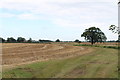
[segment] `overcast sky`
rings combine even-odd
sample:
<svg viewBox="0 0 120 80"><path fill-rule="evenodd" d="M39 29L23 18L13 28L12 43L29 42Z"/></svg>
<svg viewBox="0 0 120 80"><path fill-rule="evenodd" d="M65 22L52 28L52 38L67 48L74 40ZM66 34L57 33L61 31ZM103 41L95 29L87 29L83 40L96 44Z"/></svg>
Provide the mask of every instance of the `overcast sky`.
<svg viewBox="0 0 120 80"><path fill-rule="evenodd" d="M85 40L81 36L85 29L93 26L98 27L104 32L108 39L109 40L117 40L117 34L113 34L110 30L109 32L109 27L111 24L118 25L118 9L117 0L0 0L0 36L6 39L8 37L12 37L16 38L22 36L20 37L24 37L27 39L31 38L36 40L41 39L47 39L54 40L58 39L63 40L76 40L74 39Z"/></svg>

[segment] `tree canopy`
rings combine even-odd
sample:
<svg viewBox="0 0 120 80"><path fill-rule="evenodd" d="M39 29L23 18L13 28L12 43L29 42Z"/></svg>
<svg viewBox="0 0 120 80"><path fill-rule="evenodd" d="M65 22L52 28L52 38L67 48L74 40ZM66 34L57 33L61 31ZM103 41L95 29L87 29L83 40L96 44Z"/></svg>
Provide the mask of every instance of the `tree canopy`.
<svg viewBox="0 0 120 80"><path fill-rule="evenodd" d="M115 25L110 25L109 30L110 30L114 33L117 33L118 35L118 41L120 41L120 28Z"/></svg>
<svg viewBox="0 0 120 80"><path fill-rule="evenodd" d="M29 38L29 40L27 42L31 43L32 42L32 38Z"/></svg>
<svg viewBox="0 0 120 80"><path fill-rule="evenodd" d="M5 42L5 39L4 39L0 37L0 42Z"/></svg>
<svg viewBox="0 0 120 80"><path fill-rule="evenodd" d="M60 40L58 39L54 42L60 42Z"/></svg>
<svg viewBox="0 0 120 80"><path fill-rule="evenodd" d="M16 42L16 40L12 37L8 38L7 37L7 42Z"/></svg>
<svg viewBox="0 0 120 80"><path fill-rule="evenodd" d="M80 42L77 38L74 42L81 43L81 40Z"/></svg>
<svg viewBox="0 0 120 80"><path fill-rule="evenodd" d="M92 45L93 44L97 42L103 42L107 40L107 38L103 32L98 28L94 27L89 27L91 28L85 29L85 33L84 31L82 35L81 36L81 37L85 37L85 40L89 41L89 43L90 41Z"/></svg>
<svg viewBox="0 0 120 80"><path fill-rule="evenodd" d="M110 25L109 30L110 30L114 33L116 33L120 34L119 27L118 27L114 25Z"/></svg>
<svg viewBox="0 0 120 80"><path fill-rule="evenodd" d="M25 38L19 37L18 36L17 42L25 42L27 40Z"/></svg>

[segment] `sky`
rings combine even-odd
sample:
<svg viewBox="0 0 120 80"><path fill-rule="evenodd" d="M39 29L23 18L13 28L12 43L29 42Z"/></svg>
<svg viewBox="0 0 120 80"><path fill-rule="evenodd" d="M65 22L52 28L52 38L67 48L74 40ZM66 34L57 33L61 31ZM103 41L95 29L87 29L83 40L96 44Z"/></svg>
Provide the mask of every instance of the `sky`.
<svg viewBox="0 0 120 80"><path fill-rule="evenodd" d="M84 39L84 37L81 37L81 35L84 31L86 29L90 27L97 27L101 29L105 34L107 38L107 40L117 40L117 34L115 34L110 31L109 30L109 26L113 24L117 26L118 26L118 0L0 0L0 37L7 39L7 37L14 37L16 40L18 36L19 37L23 37L27 39L31 38L35 40L43 39L47 39L55 41L57 39L63 40L66 41L73 41L77 39L81 40L82 42Z"/></svg>

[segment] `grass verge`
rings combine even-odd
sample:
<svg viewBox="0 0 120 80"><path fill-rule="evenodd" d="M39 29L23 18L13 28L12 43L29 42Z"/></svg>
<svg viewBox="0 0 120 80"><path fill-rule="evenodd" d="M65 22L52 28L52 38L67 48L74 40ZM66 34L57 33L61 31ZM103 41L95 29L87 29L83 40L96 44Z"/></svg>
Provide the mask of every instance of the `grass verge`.
<svg viewBox="0 0 120 80"><path fill-rule="evenodd" d="M120 49L120 46L109 46L97 45L85 44L77 44L73 46L86 46L95 47L106 48L119 49Z"/></svg>

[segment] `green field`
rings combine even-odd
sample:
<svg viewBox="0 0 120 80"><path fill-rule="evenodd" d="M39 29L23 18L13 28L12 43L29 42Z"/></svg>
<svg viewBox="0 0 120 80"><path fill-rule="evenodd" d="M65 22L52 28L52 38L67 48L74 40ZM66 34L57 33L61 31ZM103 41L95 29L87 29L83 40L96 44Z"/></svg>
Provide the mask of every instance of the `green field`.
<svg viewBox="0 0 120 80"><path fill-rule="evenodd" d="M79 56L66 59L57 60L53 60L38 62L30 64L23 65L12 69L6 70L3 73L3 78L118 78L118 68L117 70L118 62L118 49L105 48L95 47L90 47L95 49L94 50L94 51L88 54L86 54ZM87 47L86 45L85 47Z"/></svg>

